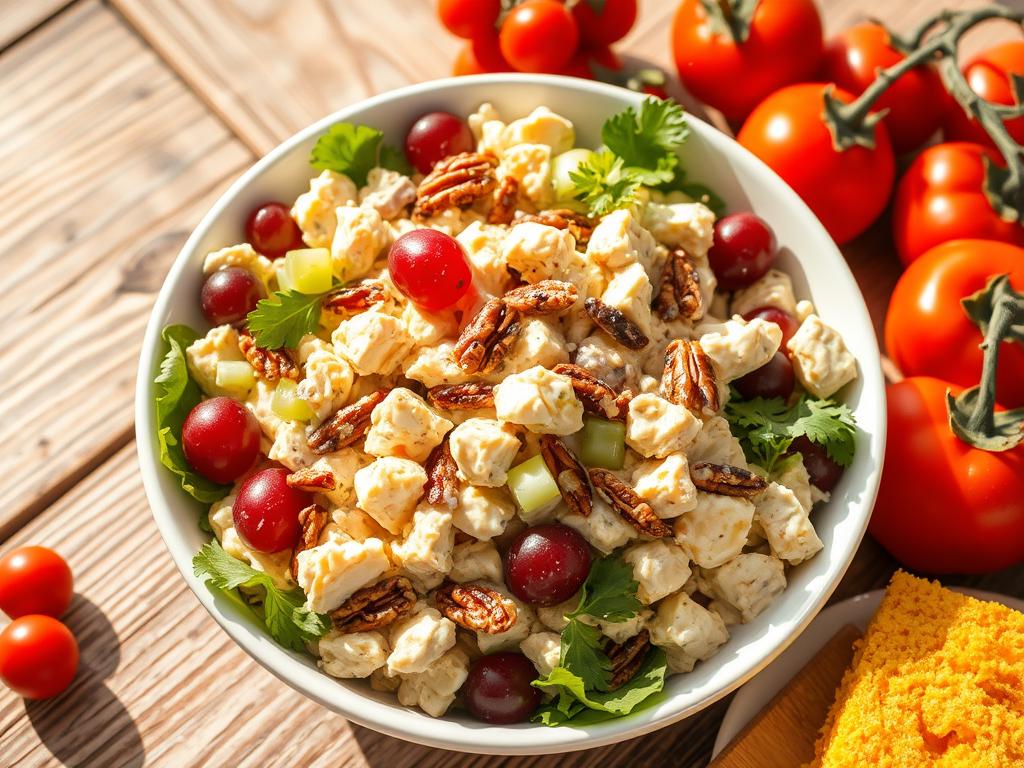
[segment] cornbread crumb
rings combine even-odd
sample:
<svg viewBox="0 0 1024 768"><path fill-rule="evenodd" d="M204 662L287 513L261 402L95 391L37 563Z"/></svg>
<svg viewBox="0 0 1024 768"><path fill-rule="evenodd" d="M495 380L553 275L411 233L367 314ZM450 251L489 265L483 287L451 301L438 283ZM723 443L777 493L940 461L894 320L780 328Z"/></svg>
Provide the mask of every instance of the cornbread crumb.
<svg viewBox="0 0 1024 768"><path fill-rule="evenodd" d="M1006 768L1024 766L1024 614L995 603L981 601L944 589L938 584L900 572L895 575L865 636L858 644L852 666L845 675L818 742L812 768L862 768L866 766L968 768Z"/></svg>

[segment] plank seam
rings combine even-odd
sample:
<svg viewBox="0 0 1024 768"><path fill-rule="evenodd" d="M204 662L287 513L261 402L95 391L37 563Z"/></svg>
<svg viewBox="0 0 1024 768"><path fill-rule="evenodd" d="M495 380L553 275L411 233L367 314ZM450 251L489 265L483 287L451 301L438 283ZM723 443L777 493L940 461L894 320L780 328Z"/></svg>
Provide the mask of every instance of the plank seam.
<svg viewBox="0 0 1024 768"><path fill-rule="evenodd" d="M66 0L66 2L31 26L27 28L0 47L0 55L22 42L50 23L59 16L70 10L72 6L78 4L82 0Z"/></svg>

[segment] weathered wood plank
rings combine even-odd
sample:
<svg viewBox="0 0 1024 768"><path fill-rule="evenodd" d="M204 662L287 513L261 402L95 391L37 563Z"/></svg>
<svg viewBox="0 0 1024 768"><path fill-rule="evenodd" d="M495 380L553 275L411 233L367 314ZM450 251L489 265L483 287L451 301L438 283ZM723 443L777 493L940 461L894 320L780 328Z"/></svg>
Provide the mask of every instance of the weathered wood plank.
<svg viewBox="0 0 1024 768"><path fill-rule="evenodd" d="M0 319L6 335L0 350L0 377L4 390L0 405L0 538L25 515L30 515L130 437L132 393L141 332L159 284L177 248L215 196L251 159L250 155L115 14L93 1L74 6L0 56L0 88L5 96L0 117L0 247Z"/></svg>
<svg viewBox="0 0 1024 768"><path fill-rule="evenodd" d="M22 36L44 23L76 0L0 0L0 51Z"/></svg>

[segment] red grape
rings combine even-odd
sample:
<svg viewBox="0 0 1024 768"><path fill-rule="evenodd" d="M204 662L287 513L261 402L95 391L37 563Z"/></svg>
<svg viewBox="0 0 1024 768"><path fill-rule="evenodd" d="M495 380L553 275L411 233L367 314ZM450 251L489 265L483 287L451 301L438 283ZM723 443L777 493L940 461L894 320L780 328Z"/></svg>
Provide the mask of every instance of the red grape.
<svg viewBox="0 0 1024 768"><path fill-rule="evenodd" d="M416 229L401 236L392 244L388 257L388 267L391 279L401 292L419 307L429 311L438 311L451 306L466 294L472 284L472 275L467 258L460 244L453 238L439 231L430 229Z"/></svg>
<svg viewBox="0 0 1024 768"><path fill-rule="evenodd" d="M211 324L218 325L227 323L234 324L243 321L249 313L255 309L258 301L265 296L262 283L250 272L240 267L233 266L215 271L205 281L201 290L201 307L204 315Z"/></svg>
<svg viewBox="0 0 1024 768"><path fill-rule="evenodd" d="M789 312L773 306L764 306L752 310L744 314L743 318L749 322L757 318L776 324L782 330L782 339L779 350L788 354L787 346L788 342L796 332L799 327L797 319Z"/></svg>
<svg viewBox="0 0 1024 768"><path fill-rule="evenodd" d="M718 280L719 287L726 290L735 290L749 285L764 275L774 263L776 256L776 243L773 231L761 218L752 213L745 212L727 215L714 224L714 242L709 252L710 264Z"/></svg>
<svg viewBox="0 0 1024 768"><path fill-rule="evenodd" d="M793 392L795 381L792 365L788 357L779 351L763 366L732 382L741 395L745 398L750 399L755 397L788 399Z"/></svg>
<svg viewBox="0 0 1024 768"><path fill-rule="evenodd" d="M186 417L182 430L182 445L185 456L190 466L203 477L218 483L227 483L235 480L251 468L259 454L260 442L260 428L253 414L242 405L228 397L217 397L198 403Z"/></svg>
<svg viewBox="0 0 1024 768"><path fill-rule="evenodd" d="M844 468L827 456L825 448L819 444L811 441L804 435L795 439L791 446L791 452L799 452L802 456L804 465L807 470L812 484L823 491L830 492L836 486L843 474Z"/></svg>
<svg viewBox="0 0 1024 768"><path fill-rule="evenodd" d="M300 229L291 217L289 208L280 202L269 202L255 208L250 214L246 222L245 229L247 239L256 251L272 259L283 256L287 251L304 247Z"/></svg>
<svg viewBox="0 0 1024 768"><path fill-rule="evenodd" d="M286 482L288 471L282 468L269 468L254 474L243 483L238 492L233 508L233 521L240 538L250 548L259 552L270 553L292 548L295 544L300 532L299 513L313 502L310 494L288 486Z"/></svg>
<svg viewBox="0 0 1024 768"><path fill-rule="evenodd" d="M405 142L405 153L410 163L421 173L428 174L436 163L452 155L471 151L474 147L473 135L465 121L452 113L438 111L426 114L417 119L408 132Z"/></svg>
<svg viewBox="0 0 1024 768"><path fill-rule="evenodd" d="M538 677L533 664L522 654L511 652L501 652L482 657L472 664L462 690L465 703L471 714L481 721L496 724L507 724L526 721L540 705L541 691L530 684Z"/></svg>
<svg viewBox="0 0 1024 768"><path fill-rule="evenodd" d="M579 591L589 574L590 562L589 546L580 534L567 526L556 524L548 524L528 528L513 540L508 552L505 564L506 582L515 596L527 603L542 606L554 605L569 599Z"/></svg>

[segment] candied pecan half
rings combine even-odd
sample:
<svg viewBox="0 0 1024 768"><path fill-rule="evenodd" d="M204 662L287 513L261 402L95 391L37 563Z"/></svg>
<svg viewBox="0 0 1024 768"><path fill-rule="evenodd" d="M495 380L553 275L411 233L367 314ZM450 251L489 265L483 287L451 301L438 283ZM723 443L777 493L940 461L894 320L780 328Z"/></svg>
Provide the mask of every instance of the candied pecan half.
<svg viewBox="0 0 1024 768"><path fill-rule="evenodd" d="M366 434L370 426L372 410L385 399L390 389L384 388L367 395L355 402L341 409L312 432L307 439L307 444L310 450L317 454L331 453L356 442Z"/></svg>
<svg viewBox="0 0 1024 768"><path fill-rule="evenodd" d="M505 176L494 193L494 201L487 220L491 224L506 225L512 222L516 209L520 184L514 176Z"/></svg>
<svg viewBox="0 0 1024 768"><path fill-rule="evenodd" d="M520 314L507 307L502 299L495 298L488 301L464 329L456 343L453 352L455 361L464 372L471 373L487 373L494 370L508 354L515 342L521 329Z"/></svg>
<svg viewBox="0 0 1024 768"><path fill-rule="evenodd" d="M255 340L248 331L243 330L239 334L238 346L240 350L259 377L271 383L283 378L299 381L301 371L289 351L285 349L267 349L257 346Z"/></svg>
<svg viewBox="0 0 1024 768"><path fill-rule="evenodd" d="M552 209L541 211L535 214L528 214L517 219L515 223L521 223L532 222L554 227L558 229L568 229L578 244L584 245L589 242L594 226L594 222L584 215L567 209Z"/></svg>
<svg viewBox="0 0 1024 768"><path fill-rule="evenodd" d="M524 315L545 315L565 310L574 305L578 299L578 290L572 283L550 279L520 286L509 291L504 295L503 299L507 307Z"/></svg>
<svg viewBox="0 0 1024 768"><path fill-rule="evenodd" d="M585 299L584 306L587 314L597 326L614 340L628 349L637 350L644 348L649 343L649 339L635 323L619 310L608 305L598 299L592 297Z"/></svg>
<svg viewBox="0 0 1024 768"><path fill-rule="evenodd" d="M621 643L615 643L609 640L605 645L604 650L611 664L610 690L615 690L631 680L639 670L643 663L651 646L648 632L645 628L637 634Z"/></svg>
<svg viewBox="0 0 1024 768"><path fill-rule="evenodd" d="M428 504L438 506L446 506L453 511L458 503L460 485L457 473L457 465L451 454L447 437L443 442L432 450L424 466L427 476L427 480L424 486L424 496Z"/></svg>
<svg viewBox="0 0 1024 768"><path fill-rule="evenodd" d="M356 591L337 609L330 614L333 625L339 632L346 634L379 629L389 625L401 616L409 612L416 602L416 594L410 580L403 576L393 576Z"/></svg>
<svg viewBox="0 0 1024 768"><path fill-rule="evenodd" d="M440 385L430 388L427 393L428 400L436 407L447 410L476 410L489 408L494 406L494 389L492 385L475 382L468 382L451 385Z"/></svg>
<svg viewBox="0 0 1024 768"><path fill-rule="evenodd" d="M554 373L566 376L570 379L574 392L587 411L611 419L617 419L620 415L619 396L612 387L591 373L587 369L575 364L562 363L556 365L551 369Z"/></svg>
<svg viewBox="0 0 1024 768"><path fill-rule="evenodd" d="M313 493L326 490L331 492L337 488L337 480L334 474L328 469L309 467L303 467L289 474L286 478L286 483L289 487Z"/></svg>
<svg viewBox="0 0 1024 768"><path fill-rule="evenodd" d="M343 315L355 314L369 309L373 305L385 302L387 293L383 284L377 281L365 281L358 284L344 288L326 297L322 305L324 309L336 314Z"/></svg>
<svg viewBox="0 0 1024 768"><path fill-rule="evenodd" d="M658 290L651 307L666 323L679 318L691 321L699 319L704 313L704 304L699 284L699 274L692 258L682 249L677 248L670 252L662 271Z"/></svg>
<svg viewBox="0 0 1024 768"><path fill-rule="evenodd" d="M626 421L630 404L635 395L632 391L627 389L623 391L616 397L615 404L618 412L614 420Z"/></svg>
<svg viewBox="0 0 1024 768"><path fill-rule="evenodd" d="M748 470L730 465L705 462L700 462L693 465L690 470L691 478L695 486L699 489L706 492L721 495L747 498L751 498L766 490L768 483L764 478Z"/></svg>
<svg viewBox="0 0 1024 768"><path fill-rule="evenodd" d="M446 582L435 593L435 602L438 610L453 622L469 630L483 632L487 634L496 634L509 630L517 621L517 609L515 603L494 589L480 584L458 584Z"/></svg>
<svg viewBox="0 0 1024 768"><path fill-rule="evenodd" d="M492 192L497 185L495 170L498 158L486 153L468 152L449 157L439 162L420 184L417 191L417 197L412 219L421 220L428 218L438 212L453 207L464 208Z"/></svg>
<svg viewBox="0 0 1024 768"><path fill-rule="evenodd" d="M610 471L599 468L590 468L589 475L594 487L617 512L640 533L656 538L672 535L672 530L654 512L650 505L629 486Z"/></svg>
<svg viewBox="0 0 1024 768"><path fill-rule="evenodd" d="M694 412L710 415L718 411L720 406L716 375L710 359L698 341L678 339L671 342L666 349L664 370L660 386L660 395L669 401L684 406Z"/></svg>
<svg viewBox="0 0 1024 768"><path fill-rule="evenodd" d="M298 580L298 556L301 552L317 546L319 539L328 520L328 515L326 510L318 504L313 504L300 511L298 518L301 526L300 540L294 548L290 564L292 578Z"/></svg>
<svg viewBox="0 0 1024 768"><path fill-rule="evenodd" d="M552 435L545 435L540 436L540 453L548 469L555 479L563 499L571 512L586 517L592 512L592 497L587 472L563 441Z"/></svg>

